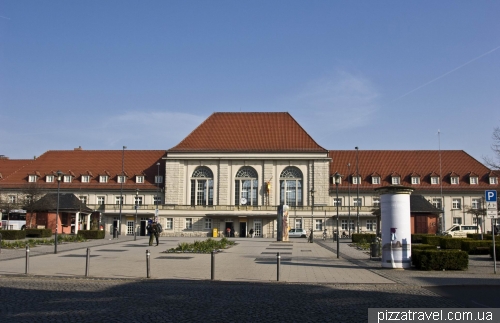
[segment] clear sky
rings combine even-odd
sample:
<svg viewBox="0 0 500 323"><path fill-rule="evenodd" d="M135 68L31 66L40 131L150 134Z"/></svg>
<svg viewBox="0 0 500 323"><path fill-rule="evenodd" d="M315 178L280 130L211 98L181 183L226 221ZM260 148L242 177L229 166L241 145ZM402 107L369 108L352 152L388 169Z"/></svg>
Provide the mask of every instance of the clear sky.
<svg viewBox="0 0 500 323"><path fill-rule="evenodd" d="M66 150L80 146L84 149L171 149L213 112L245 112L278 111L289 112L320 145L327 149L394 150L461 149L483 162L483 156L491 156L492 132L500 123L500 1L313 1L205 1L44 1L0 0L0 153L13 159L37 157L47 150Z"/></svg>

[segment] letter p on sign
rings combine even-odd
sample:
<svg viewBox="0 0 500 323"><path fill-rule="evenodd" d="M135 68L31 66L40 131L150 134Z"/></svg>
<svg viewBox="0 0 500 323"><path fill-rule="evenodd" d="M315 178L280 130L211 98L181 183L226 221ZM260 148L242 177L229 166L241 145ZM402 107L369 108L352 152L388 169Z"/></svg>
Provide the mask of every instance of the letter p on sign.
<svg viewBox="0 0 500 323"><path fill-rule="evenodd" d="M497 191L495 190L488 190L486 191L485 192L485 196L486 202L497 202Z"/></svg>

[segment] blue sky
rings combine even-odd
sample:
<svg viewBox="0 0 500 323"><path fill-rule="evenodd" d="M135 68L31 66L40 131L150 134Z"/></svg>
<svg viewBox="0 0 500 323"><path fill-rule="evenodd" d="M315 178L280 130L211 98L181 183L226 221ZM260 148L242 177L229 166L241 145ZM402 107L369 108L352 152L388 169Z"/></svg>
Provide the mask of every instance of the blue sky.
<svg viewBox="0 0 500 323"><path fill-rule="evenodd" d="M315 140L326 149L353 149L357 145L362 150L391 149L453 149L464 150L481 162L484 156L491 156L492 132L500 123L500 36L500 1L137 1L2 1L0 8L0 153L13 159L37 156L48 150L65 150L81 146L85 149L120 149L124 145L131 149L169 149L179 142L213 112L285 111L290 113Z"/></svg>

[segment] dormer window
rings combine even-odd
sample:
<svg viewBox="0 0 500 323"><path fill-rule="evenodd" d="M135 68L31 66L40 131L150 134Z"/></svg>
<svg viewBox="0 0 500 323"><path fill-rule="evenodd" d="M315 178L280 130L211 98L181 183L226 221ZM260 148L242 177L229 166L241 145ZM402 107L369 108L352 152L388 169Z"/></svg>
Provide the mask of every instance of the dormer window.
<svg viewBox="0 0 500 323"><path fill-rule="evenodd" d="M121 175L117 177L117 182L120 183L125 183L126 181L126 176Z"/></svg>
<svg viewBox="0 0 500 323"><path fill-rule="evenodd" d="M470 185L477 185L478 183L478 177L476 176L471 176L470 179Z"/></svg>
<svg viewBox="0 0 500 323"><path fill-rule="evenodd" d="M497 185L498 183L498 177L489 177L489 183L492 185Z"/></svg>
<svg viewBox="0 0 500 323"><path fill-rule="evenodd" d="M84 183L89 183L90 181L90 176L88 175L82 175L81 178L81 182Z"/></svg>
<svg viewBox="0 0 500 323"><path fill-rule="evenodd" d="M439 184L439 177L435 176L432 176L431 179L431 183L432 185L436 185Z"/></svg>
<svg viewBox="0 0 500 323"><path fill-rule="evenodd" d="M28 181L32 183L37 181L38 176L36 175L29 175L28 180Z"/></svg>
<svg viewBox="0 0 500 323"><path fill-rule="evenodd" d="M64 175L63 178L63 182L67 183L71 183L72 181L72 176L70 175Z"/></svg>
<svg viewBox="0 0 500 323"><path fill-rule="evenodd" d="M378 176L373 176L372 179L372 184L376 184L374 185L380 184L380 177Z"/></svg>
<svg viewBox="0 0 500 323"><path fill-rule="evenodd" d="M458 185L459 183L459 177L457 176L451 176L450 179L450 183L453 185Z"/></svg>
<svg viewBox="0 0 500 323"><path fill-rule="evenodd" d="M100 175L99 178L99 182L102 183L107 183L108 181L108 176L106 175Z"/></svg>
<svg viewBox="0 0 500 323"><path fill-rule="evenodd" d="M392 176L392 184L395 185L400 185L400 177L398 176Z"/></svg>
<svg viewBox="0 0 500 323"><path fill-rule="evenodd" d="M161 176L155 176L155 183L158 184L163 183L163 177Z"/></svg>
<svg viewBox="0 0 500 323"><path fill-rule="evenodd" d="M144 176L136 176L136 183L144 183Z"/></svg>
<svg viewBox="0 0 500 323"><path fill-rule="evenodd" d="M52 175L46 175L46 181L47 183L51 183L54 182L54 176Z"/></svg>
<svg viewBox="0 0 500 323"><path fill-rule="evenodd" d="M413 177L412 175L411 180L412 185L419 185L420 183L420 177L414 176Z"/></svg>
<svg viewBox="0 0 500 323"><path fill-rule="evenodd" d="M356 185L361 183L361 177L359 176L352 176L352 184Z"/></svg>

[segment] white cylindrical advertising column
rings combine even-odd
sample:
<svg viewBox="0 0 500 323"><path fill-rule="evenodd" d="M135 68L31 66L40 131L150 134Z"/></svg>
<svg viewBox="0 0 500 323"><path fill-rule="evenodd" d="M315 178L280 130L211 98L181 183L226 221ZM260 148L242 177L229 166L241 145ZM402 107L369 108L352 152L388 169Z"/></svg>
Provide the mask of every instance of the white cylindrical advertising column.
<svg viewBox="0 0 500 323"><path fill-rule="evenodd" d="M380 199L381 207L381 215L382 255L381 266L387 268L411 268L411 227L410 204L410 195L414 189L402 186L394 185L377 189L381 195Z"/></svg>

